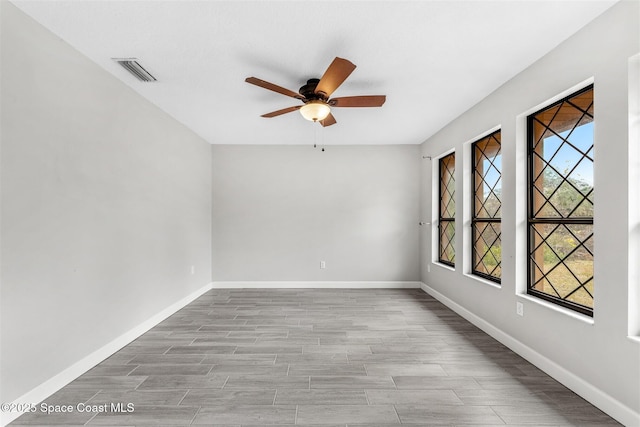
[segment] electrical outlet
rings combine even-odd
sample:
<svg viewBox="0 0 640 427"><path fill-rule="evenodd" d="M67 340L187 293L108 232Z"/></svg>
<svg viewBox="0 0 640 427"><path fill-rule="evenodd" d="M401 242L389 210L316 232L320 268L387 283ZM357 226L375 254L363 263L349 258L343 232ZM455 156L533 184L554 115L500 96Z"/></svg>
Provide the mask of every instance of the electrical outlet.
<svg viewBox="0 0 640 427"><path fill-rule="evenodd" d="M519 302L517 302L516 305L516 312L519 316L523 316L524 314L524 310L523 303Z"/></svg>
<svg viewBox="0 0 640 427"><path fill-rule="evenodd" d="M324 261L320 261L320 269L326 269L326 262Z"/></svg>
<svg viewBox="0 0 640 427"><path fill-rule="evenodd" d="M427 273L430 273L430 264L427 264Z"/></svg>
<svg viewBox="0 0 640 427"><path fill-rule="evenodd" d="M194 275L195 273L195 267L193 264L190 269L191 275Z"/></svg>

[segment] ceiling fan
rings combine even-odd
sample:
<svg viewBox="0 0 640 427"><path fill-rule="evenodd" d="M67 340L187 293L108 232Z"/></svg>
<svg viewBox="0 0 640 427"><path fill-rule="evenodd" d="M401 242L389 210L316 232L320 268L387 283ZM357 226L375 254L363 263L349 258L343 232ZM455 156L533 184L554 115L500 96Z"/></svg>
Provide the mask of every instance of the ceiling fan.
<svg viewBox="0 0 640 427"><path fill-rule="evenodd" d="M303 105L289 107L262 115L261 117L270 118L291 112L299 110L305 119L319 123L324 127L335 124L336 120L331 113L331 107L379 107L383 105L386 99L386 95L373 95L330 98L331 94L339 87L356 68L354 64L345 59L336 57L320 79L315 78L309 79L305 85L300 88L298 93L254 77L248 77L245 81L255 85L302 101Z"/></svg>

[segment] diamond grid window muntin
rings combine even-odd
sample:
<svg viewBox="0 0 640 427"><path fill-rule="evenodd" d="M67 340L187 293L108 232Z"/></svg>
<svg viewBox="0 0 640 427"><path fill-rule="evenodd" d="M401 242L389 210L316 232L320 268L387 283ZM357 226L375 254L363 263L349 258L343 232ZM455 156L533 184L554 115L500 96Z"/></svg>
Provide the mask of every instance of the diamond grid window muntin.
<svg viewBox="0 0 640 427"><path fill-rule="evenodd" d="M593 316L593 153L593 86L589 86L528 117L529 164L528 233L529 259L527 293L589 316ZM581 172L588 175L586 179L581 177Z"/></svg>
<svg viewBox="0 0 640 427"><path fill-rule="evenodd" d="M499 221L479 221L472 224L472 238L473 242L472 249L472 272L476 275L500 283L501 275L501 233Z"/></svg>
<svg viewBox="0 0 640 427"><path fill-rule="evenodd" d="M473 162L472 166L473 188L473 215L471 223L472 231L472 273L483 278L499 283L501 282L501 144L501 131L498 130L472 144Z"/></svg>
<svg viewBox="0 0 640 427"><path fill-rule="evenodd" d="M592 101L585 111L568 100L567 100L544 111L555 111L550 121L546 123L532 116L534 135L537 127L544 129L534 143L530 153L534 157L533 164L533 190L542 197L533 197L533 211L532 217L571 217L575 215L593 217L592 209L586 211L591 215L580 214L579 207L586 203L593 205L591 198L593 191L592 187L582 189L577 187L574 182L577 178L573 175L580 165L584 165L590 161L592 171L593 156L589 154L593 152L593 139L585 151L571 141L572 133L581 125L588 124L593 121L592 108ZM558 132L550 127L563 108L576 110L580 117L572 128L567 132ZM567 188L579 197L573 207L569 206L569 212L562 212L554 202L554 198L562 188ZM568 150L580 157L571 166L563 171L558 170L560 165L554 163L556 159L561 157L566 158L568 154L559 155ZM544 151L546 140L551 134L561 142L556 147L552 148L553 154L547 159L537 151ZM545 178L545 173L556 176L558 180L557 184L552 186L550 194L545 194L546 188L540 188L539 182Z"/></svg>
<svg viewBox="0 0 640 427"><path fill-rule="evenodd" d="M589 224L560 224L536 223L533 228L533 241L534 251L542 250L544 263L539 263L534 257L532 269L532 285L533 289L543 288L543 292L571 303L586 306L593 300L593 269L587 267L593 257L593 227ZM550 242L553 236L563 235L580 243L574 246L564 247ZM588 264L586 268L580 268L580 264Z"/></svg>
<svg viewBox="0 0 640 427"><path fill-rule="evenodd" d="M438 224L439 238L438 242L439 248L439 262L451 266L455 266L455 153L452 153L439 159L439 219Z"/></svg>

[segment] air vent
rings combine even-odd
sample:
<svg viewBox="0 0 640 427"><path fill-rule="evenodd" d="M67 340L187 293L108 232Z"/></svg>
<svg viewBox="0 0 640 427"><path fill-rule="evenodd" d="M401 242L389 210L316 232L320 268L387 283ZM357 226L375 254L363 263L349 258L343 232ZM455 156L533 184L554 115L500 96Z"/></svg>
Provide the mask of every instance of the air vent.
<svg viewBox="0 0 640 427"><path fill-rule="evenodd" d="M141 81L147 82L156 81L157 79L146 70L137 62L137 58L111 58L118 63L138 79Z"/></svg>

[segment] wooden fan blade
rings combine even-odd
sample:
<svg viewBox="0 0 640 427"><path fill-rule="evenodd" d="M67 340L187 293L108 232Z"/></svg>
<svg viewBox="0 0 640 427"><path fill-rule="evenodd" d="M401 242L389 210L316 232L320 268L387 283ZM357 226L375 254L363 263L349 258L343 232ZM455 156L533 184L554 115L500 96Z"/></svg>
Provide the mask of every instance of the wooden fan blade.
<svg viewBox="0 0 640 427"><path fill-rule="evenodd" d="M386 99L386 95L372 95L368 96L356 96L335 98L330 100L329 105L337 107L380 107L385 103Z"/></svg>
<svg viewBox="0 0 640 427"><path fill-rule="evenodd" d="M282 87L260 79L253 77L249 77L245 79L245 82L276 92L284 95L299 99L304 99L300 94L292 91L288 89Z"/></svg>
<svg viewBox="0 0 640 427"><path fill-rule="evenodd" d="M320 121L320 124L324 127L330 126L336 123L335 117L330 113L329 114L324 120Z"/></svg>
<svg viewBox="0 0 640 427"><path fill-rule="evenodd" d="M336 57L324 73L315 89L315 93L321 93L328 98L346 79L356 68L354 64L347 60L342 58Z"/></svg>
<svg viewBox="0 0 640 427"><path fill-rule="evenodd" d="M303 106L292 106L294 107L290 107L265 114L261 115L261 117L270 118L274 117L291 112L298 110Z"/></svg>

